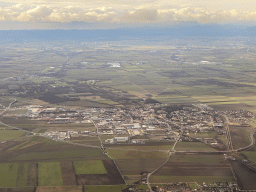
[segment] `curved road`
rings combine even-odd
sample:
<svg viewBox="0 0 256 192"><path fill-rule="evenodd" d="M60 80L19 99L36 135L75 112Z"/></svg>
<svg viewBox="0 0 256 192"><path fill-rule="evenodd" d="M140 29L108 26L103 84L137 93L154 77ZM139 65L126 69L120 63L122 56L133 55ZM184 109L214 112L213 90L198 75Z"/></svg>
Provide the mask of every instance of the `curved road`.
<svg viewBox="0 0 256 192"><path fill-rule="evenodd" d="M178 153L187 153L188 151L176 151L175 148L175 147L178 142L179 138L178 138L175 143L172 149L173 150L146 150L126 149L114 148L112 149L119 150L127 150L142 151L146 151L150 152L154 151L161 152L165 152L169 153L169 155L165 162L158 167L152 172L147 175L147 184L150 190L150 192L153 192L152 188L151 188L149 180L150 176L158 170L167 163L171 155L175 154L176 152ZM256 134L256 129L254 129L254 130L250 135L251 141L250 145L246 146L246 147L234 150L234 149L229 150L225 151L214 151L210 152L202 151L190 151L188 152L191 153L198 153L202 154L217 153L224 153L237 152L245 150L250 148L254 146L255 144L254 134ZM105 150L104 144L102 142L99 136L98 134L98 137L101 143L101 148L100 146L88 145L70 142L68 141L63 141L51 139L53 140L75 145L88 147L97 148L101 149L103 152L105 154L111 159L113 160L122 177L123 177L120 170L117 165L113 158L110 157ZM0 121L0 124L18 130L33 134L34 136L35 134L35 133L23 129L8 125ZM13 104L19 100L17 100L15 99L14 101L10 103L8 107L1 113L0 112L0 117L4 113L9 109L11 108L12 104ZM95 126L97 129L97 134L98 132L98 128L95 124L94 122L93 122ZM227 117L225 115L224 117L226 118L228 124L228 122L229 122ZM229 132L229 129L227 125L227 130L225 131ZM50 139L52 138L50 138L45 136L41 136ZM228 140L230 139L230 143L231 141L231 136ZM124 179L123 179L125 183L126 183Z"/></svg>

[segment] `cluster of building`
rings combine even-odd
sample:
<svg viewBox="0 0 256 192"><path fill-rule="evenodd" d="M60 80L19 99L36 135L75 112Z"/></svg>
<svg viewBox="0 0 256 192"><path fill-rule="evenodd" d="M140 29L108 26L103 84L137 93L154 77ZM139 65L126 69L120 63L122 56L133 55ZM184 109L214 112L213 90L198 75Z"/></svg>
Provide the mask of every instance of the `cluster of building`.
<svg viewBox="0 0 256 192"><path fill-rule="evenodd" d="M226 111L222 112L225 116L226 115L229 121L229 122L234 123L245 124L249 122L250 120L250 118L255 118L255 116L252 112L244 110L234 110L230 111Z"/></svg>
<svg viewBox="0 0 256 192"><path fill-rule="evenodd" d="M94 123L98 135L111 135L111 137L102 142L109 143L139 143L143 144L146 140L167 141L173 141L179 139L182 141L194 141L194 138L189 137L189 133L197 133L213 131L217 132L219 134L225 134L225 130L224 126L227 121L245 123L256 117L251 112L243 110L231 111L216 111L204 104L198 104L191 106L184 106L177 110L169 111L158 103L151 104L146 104L142 106L135 106L123 108L119 107L107 108L70 108L62 106L60 107L45 107L37 105L27 106L22 109L27 109L27 112L23 114L15 113L11 114L12 116L21 117L28 117L34 120L43 120L49 123L54 124L81 123ZM65 131L67 132L53 133L55 132L47 133L50 137L58 139L70 139L70 135L75 133ZM219 143L215 139L205 138L200 140L207 144L218 145ZM92 134L89 132L83 133L79 132L78 134ZM8 113L4 115L10 115Z"/></svg>
<svg viewBox="0 0 256 192"><path fill-rule="evenodd" d="M118 68L121 67L120 63L106 63L111 66L110 67Z"/></svg>
<svg viewBox="0 0 256 192"><path fill-rule="evenodd" d="M53 131L51 132L46 132L42 134L42 136L50 138L54 140L68 140L72 137L77 137L83 135L85 136L90 134L90 132L88 131L80 131L82 132L74 131Z"/></svg>
<svg viewBox="0 0 256 192"><path fill-rule="evenodd" d="M32 119L33 120L41 120L46 121L51 124L57 124L76 123L87 122L87 123L92 121L89 121L85 118L86 114L84 110L85 109L74 108L70 108L62 106L63 107L53 107L47 106L49 107L44 107L40 105L29 105L31 106L26 106L22 108L13 109L11 110L15 110L26 109L26 113L22 114L16 113L18 114L13 114L13 116L18 117L27 117ZM5 116L9 115L8 112Z"/></svg>
<svg viewBox="0 0 256 192"><path fill-rule="evenodd" d="M169 126L162 117L162 115L166 116L167 113L164 111L162 109L160 114L156 109L162 106L159 104L148 104L139 107L121 108L107 108L99 110L98 117L93 117L93 121L98 129L98 135L116 135L111 139L104 140L107 143L119 143L123 142L134 143L143 143L147 140L167 140L171 134L168 134L166 130ZM171 139L172 140L177 139L177 134L174 134Z"/></svg>
<svg viewBox="0 0 256 192"><path fill-rule="evenodd" d="M213 184L207 185L204 181L203 185L196 185L199 187L196 189L191 189L191 186L190 188L189 183L170 183L160 186L156 186L154 190L154 191L159 192L167 192L172 191L181 192L185 191L189 192L196 191L207 191L216 192L235 191L239 191L238 186L238 185L232 182L216 182Z"/></svg>

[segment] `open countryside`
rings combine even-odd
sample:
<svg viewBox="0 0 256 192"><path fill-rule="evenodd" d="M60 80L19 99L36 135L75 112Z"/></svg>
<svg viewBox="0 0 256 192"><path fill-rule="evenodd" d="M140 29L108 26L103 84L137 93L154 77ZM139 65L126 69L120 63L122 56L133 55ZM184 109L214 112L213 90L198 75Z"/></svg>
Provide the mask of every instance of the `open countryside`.
<svg viewBox="0 0 256 192"><path fill-rule="evenodd" d="M181 40L179 39L157 40L153 43L143 39L127 41L95 42L51 42L44 44L33 43L1 45L0 63L0 115L0 191L52 192L63 191L91 192L106 191L116 192L125 191L226 191L256 190L256 151L255 147L256 119L255 70L256 48L253 44L249 46L250 38L241 38L234 39L210 38Z"/></svg>

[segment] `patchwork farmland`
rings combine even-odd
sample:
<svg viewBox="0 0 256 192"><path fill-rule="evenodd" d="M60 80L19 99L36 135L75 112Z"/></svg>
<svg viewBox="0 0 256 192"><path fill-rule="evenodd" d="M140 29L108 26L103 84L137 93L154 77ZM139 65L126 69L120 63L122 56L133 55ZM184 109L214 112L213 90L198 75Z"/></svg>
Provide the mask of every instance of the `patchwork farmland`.
<svg viewBox="0 0 256 192"><path fill-rule="evenodd" d="M71 191L83 192L108 191L114 192L127 191L134 186L135 190L159 190L163 188L171 190L215 190L220 183L231 189L251 189L255 186L249 178L254 178L255 174L249 172L255 168L256 159L253 133L256 127L255 120L256 105L255 46L247 39L225 39L167 39L163 41L145 42L138 38L130 44L124 39L120 42L102 42L94 43L86 42L72 43L26 44L26 48L19 44L7 45L1 44L0 67L0 114L0 191L44 192Z"/></svg>

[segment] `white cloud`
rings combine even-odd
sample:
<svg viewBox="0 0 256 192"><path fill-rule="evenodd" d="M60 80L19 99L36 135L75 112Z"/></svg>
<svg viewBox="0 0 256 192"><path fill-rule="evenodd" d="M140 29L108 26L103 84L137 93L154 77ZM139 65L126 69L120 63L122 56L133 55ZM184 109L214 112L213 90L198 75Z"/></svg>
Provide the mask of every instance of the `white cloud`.
<svg viewBox="0 0 256 192"><path fill-rule="evenodd" d="M201 8L187 7L172 9L167 9L159 8L154 9L144 8L128 10L118 9L110 7L106 7L90 8L88 9L76 6L54 7L50 7L45 5L33 6L33 7L18 4L14 5L0 8L0 21L7 21L30 22L71 22L75 21L82 22L86 22L125 23L168 23L180 21L196 21L200 23L223 23L239 21L256 21L256 11L239 11L235 9L223 11L211 11Z"/></svg>
<svg viewBox="0 0 256 192"><path fill-rule="evenodd" d="M139 10L131 11L126 11L120 14L116 17L115 17L113 21L116 22L129 22L127 23L132 22L156 22L158 18L158 14L157 10L151 9L137 9Z"/></svg>

